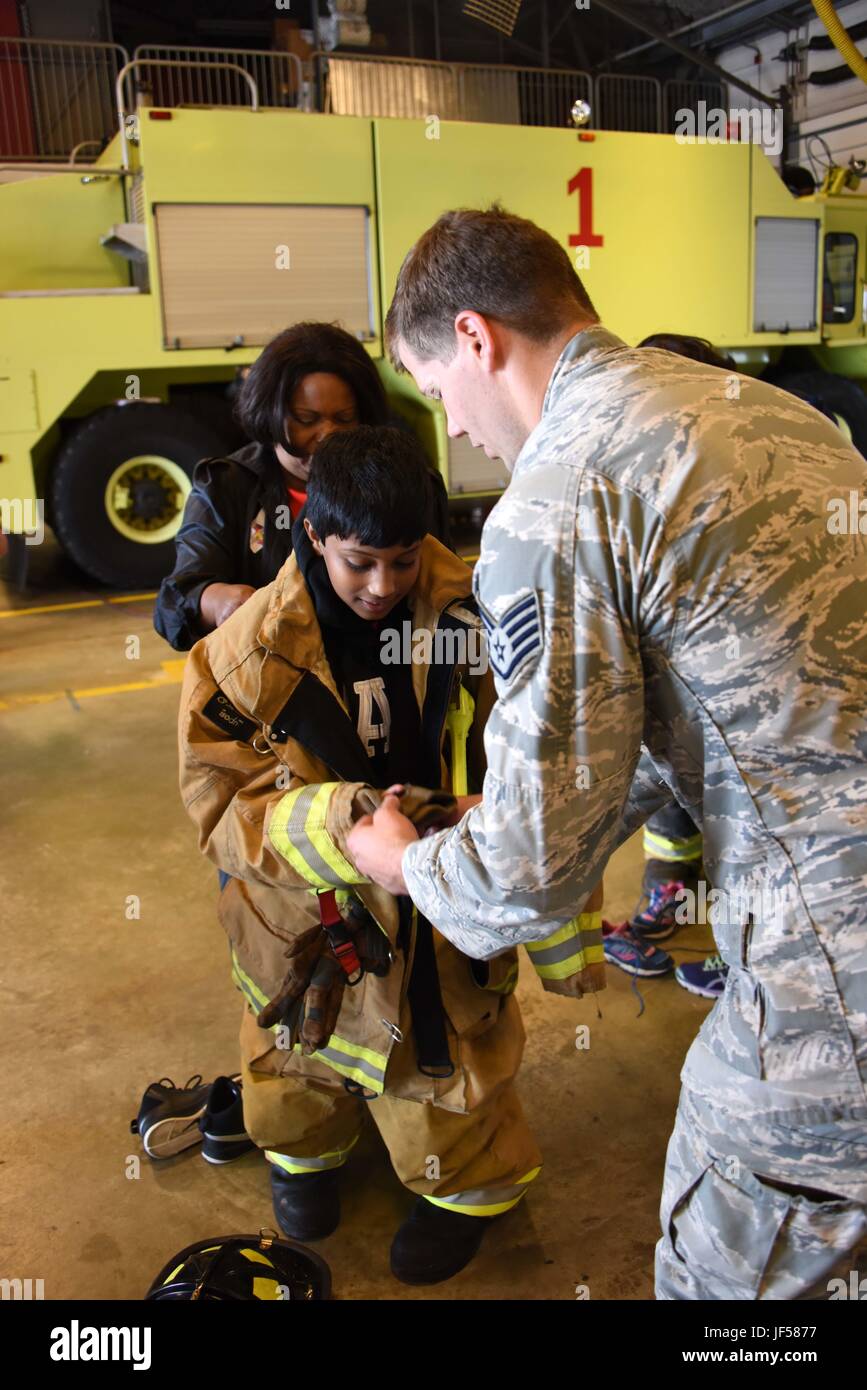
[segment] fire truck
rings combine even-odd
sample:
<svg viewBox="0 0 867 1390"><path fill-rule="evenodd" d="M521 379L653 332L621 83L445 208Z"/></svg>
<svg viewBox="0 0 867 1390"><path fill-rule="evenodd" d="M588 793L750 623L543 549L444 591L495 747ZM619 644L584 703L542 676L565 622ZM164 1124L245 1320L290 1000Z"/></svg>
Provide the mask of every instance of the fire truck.
<svg viewBox="0 0 867 1390"><path fill-rule="evenodd" d="M383 351L383 323L401 261L416 238L447 208L500 204L542 225L569 251L606 326L632 344L655 331L701 335L734 356L739 370L810 390L867 453L865 252L867 204L846 174L833 170L821 191L795 197L756 143L683 139L671 134L599 129L564 119L562 128L449 118L447 103L407 116L346 114L258 104L255 80L233 105L156 104L153 90L130 95L120 74L116 132L91 162L0 163L0 495L5 530L32 531L40 508L65 550L89 577L130 590L153 586L169 570L195 462L240 446L231 400L240 374L273 335L299 319L338 322L361 341L376 363L394 410L411 424L444 476L464 550L507 480L503 466L463 439L448 440L442 406L422 398L409 377L395 373Z"/></svg>

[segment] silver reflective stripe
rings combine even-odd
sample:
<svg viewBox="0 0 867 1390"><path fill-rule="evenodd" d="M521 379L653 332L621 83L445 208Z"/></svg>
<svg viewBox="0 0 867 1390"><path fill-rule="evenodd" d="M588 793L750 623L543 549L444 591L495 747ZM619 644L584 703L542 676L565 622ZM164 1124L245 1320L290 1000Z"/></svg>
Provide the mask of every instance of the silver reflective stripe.
<svg viewBox="0 0 867 1390"><path fill-rule="evenodd" d="M325 1158L313 1157L298 1157L282 1154L268 1156L270 1161L281 1167L288 1165L313 1170L326 1170L341 1166L345 1163L347 1151L332 1157Z"/></svg>
<svg viewBox="0 0 867 1390"><path fill-rule="evenodd" d="M589 946L596 944L602 940L601 928L584 932L579 932L554 946L541 950L534 949L531 954L532 962L536 967L558 963L568 959Z"/></svg>
<svg viewBox="0 0 867 1390"><path fill-rule="evenodd" d="M437 1203L473 1206L486 1206L499 1205L505 1202L511 1201L525 1193L529 1184L525 1182L509 1187L470 1190L446 1196L441 1196L434 1194L426 1194L429 1200L433 1200Z"/></svg>
<svg viewBox="0 0 867 1390"><path fill-rule="evenodd" d="M380 1084L384 1082L385 1071L364 1058L343 1052L330 1045L323 1048L318 1049L315 1055L328 1061L332 1061L350 1069L361 1071Z"/></svg>
<svg viewBox="0 0 867 1390"><path fill-rule="evenodd" d="M344 880L335 874L334 869L323 859L306 830L306 823L313 802L320 789L320 784L311 784L299 792L286 822L286 832L312 871L324 882L337 886L342 886Z"/></svg>

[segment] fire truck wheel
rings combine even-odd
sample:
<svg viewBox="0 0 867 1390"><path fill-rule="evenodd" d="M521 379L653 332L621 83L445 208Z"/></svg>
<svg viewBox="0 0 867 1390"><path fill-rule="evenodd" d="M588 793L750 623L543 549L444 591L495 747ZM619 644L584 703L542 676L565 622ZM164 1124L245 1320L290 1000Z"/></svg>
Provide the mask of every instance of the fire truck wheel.
<svg viewBox="0 0 867 1390"><path fill-rule="evenodd" d="M201 458L223 454L231 446L217 426L173 406L132 402L105 407L88 417L65 441L56 459L50 482L50 514L54 530L65 551L88 576L113 587L136 589L157 585L174 564L174 537L180 526L194 468Z"/></svg>
<svg viewBox="0 0 867 1390"><path fill-rule="evenodd" d="M782 372L769 378L773 384L800 396L819 409L830 415L859 451L867 458L867 395L858 383L845 377L821 370L809 371Z"/></svg>

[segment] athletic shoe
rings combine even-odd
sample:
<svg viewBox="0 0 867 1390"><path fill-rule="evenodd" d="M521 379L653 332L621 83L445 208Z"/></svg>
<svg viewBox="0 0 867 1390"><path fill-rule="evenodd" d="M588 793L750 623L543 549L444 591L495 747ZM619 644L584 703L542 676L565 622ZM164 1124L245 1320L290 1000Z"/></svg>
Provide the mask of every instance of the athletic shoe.
<svg viewBox="0 0 867 1390"><path fill-rule="evenodd" d="M290 1238L302 1242L324 1239L337 1229L341 1213L337 1169L327 1169L310 1173L290 1174L271 1162L271 1185L274 1214L280 1228Z"/></svg>
<svg viewBox="0 0 867 1390"><path fill-rule="evenodd" d="M216 1079L211 1088L206 1109L198 1123L203 1137L202 1155L209 1163L224 1164L233 1161L255 1147L244 1128L242 1099L240 1078L221 1076Z"/></svg>
<svg viewBox="0 0 867 1390"><path fill-rule="evenodd" d="M198 1120L205 1114L211 1083L203 1084L200 1074L188 1079L184 1088L177 1088L170 1078L164 1078L150 1085L144 1093L137 1118L131 1121L130 1131L140 1136L146 1152L152 1159L168 1158L201 1142L202 1138Z"/></svg>
<svg viewBox="0 0 867 1390"><path fill-rule="evenodd" d="M652 977L665 975L674 968L674 961L668 954L644 939L630 924L625 922L615 926L603 921L603 949L606 961L635 976Z"/></svg>
<svg viewBox="0 0 867 1390"><path fill-rule="evenodd" d="M658 884L651 889L647 906L633 917L631 926L649 941L657 941L669 938L674 934L679 924L676 920L676 912L683 899L678 900L678 894L683 894L685 885L682 880L671 879L663 884Z"/></svg>
<svg viewBox="0 0 867 1390"><path fill-rule="evenodd" d="M649 898L654 888L672 881L678 881L691 890L696 891L699 880L704 876L704 872L701 858L681 861L647 858L644 862L642 881L642 898Z"/></svg>
<svg viewBox="0 0 867 1390"><path fill-rule="evenodd" d="M674 973L678 983L689 992L713 999L720 997L724 991L729 967L718 954L707 958L703 961L679 965Z"/></svg>
<svg viewBox="0 0 867 1390"><path fill-rule="evenodd" d="M426 1285L442 1282L454 1276L474 1258L492 1218L469 1215L442 1207L419 1196L410 1215L397 1232L392 1243L390 1255L391 1269L395 1278L407 1285Z"/></svg>

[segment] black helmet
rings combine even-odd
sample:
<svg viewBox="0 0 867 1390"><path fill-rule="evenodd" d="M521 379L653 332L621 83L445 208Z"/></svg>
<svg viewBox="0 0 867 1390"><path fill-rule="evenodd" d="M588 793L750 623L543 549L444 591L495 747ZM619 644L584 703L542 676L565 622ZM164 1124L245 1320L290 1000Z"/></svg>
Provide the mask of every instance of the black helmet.
<svg viewBox="0 0 867 1390"><path fill-rule="evenodd" d="M212 1238L190 1245L170 1259L154 1280L145 1296L146 1300L186 1300L203 1299L217 1301L274 1300L298 1301L330 1299L331 1277L329 1267L317 1253L303 1245L264 1229L257 1236L243 1235Z"/></svg>

